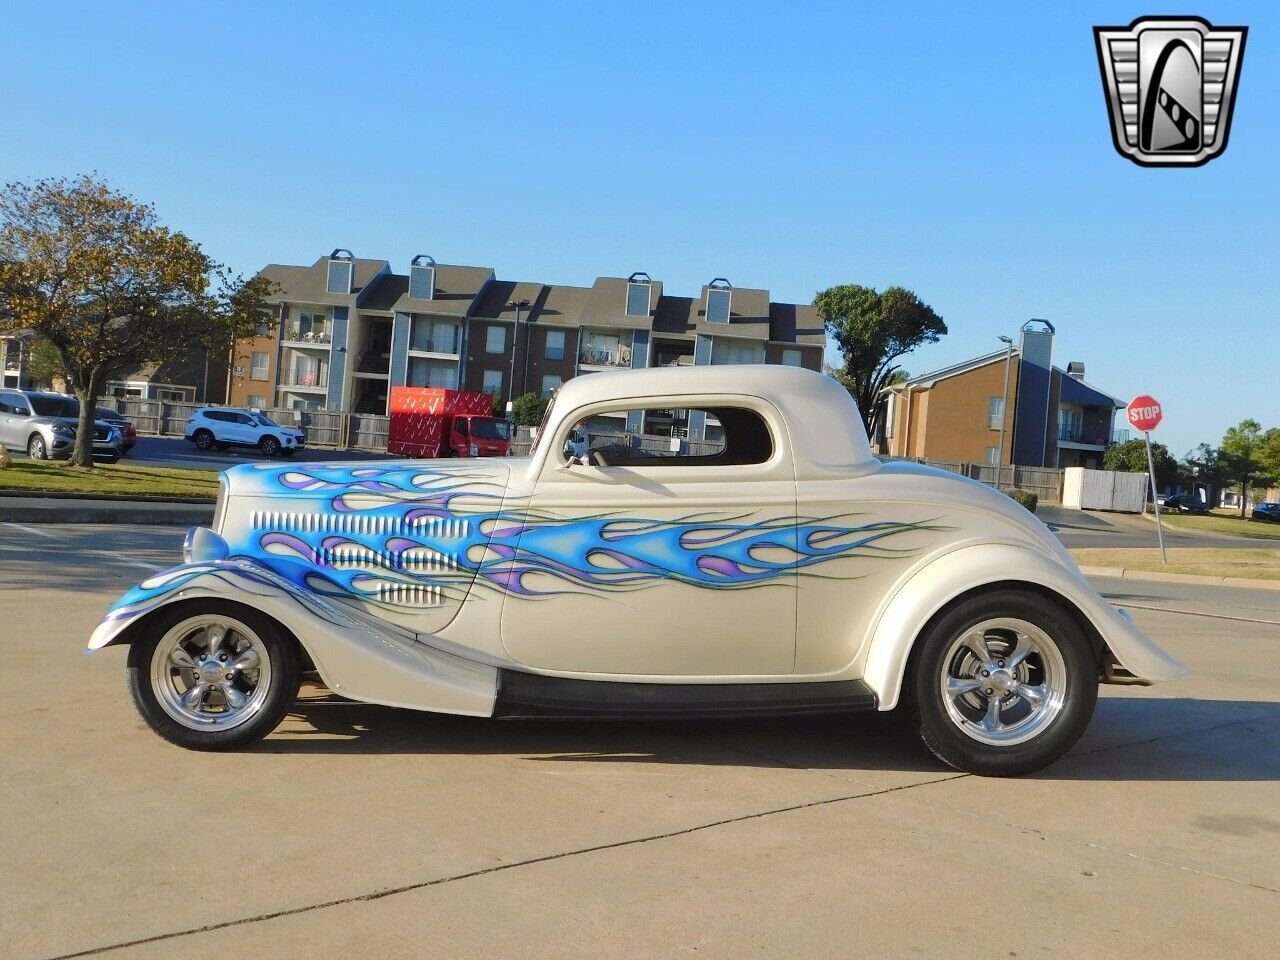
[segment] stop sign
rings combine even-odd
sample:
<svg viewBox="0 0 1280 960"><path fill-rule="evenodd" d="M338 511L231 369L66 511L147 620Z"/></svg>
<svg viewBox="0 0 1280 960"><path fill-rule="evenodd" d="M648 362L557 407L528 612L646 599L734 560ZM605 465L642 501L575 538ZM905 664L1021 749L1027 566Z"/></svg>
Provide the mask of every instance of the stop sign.
<svg viewBox="0 0 1280 960"><path fill-rule="evenodd" d="M1134 428L1143 432L1147 432L1156 428L1162 420L1162 413L1161 406L1156 399L1148 395L1142 395L1137 397L1128 405L1127 414L1129 421Z"/></svg>

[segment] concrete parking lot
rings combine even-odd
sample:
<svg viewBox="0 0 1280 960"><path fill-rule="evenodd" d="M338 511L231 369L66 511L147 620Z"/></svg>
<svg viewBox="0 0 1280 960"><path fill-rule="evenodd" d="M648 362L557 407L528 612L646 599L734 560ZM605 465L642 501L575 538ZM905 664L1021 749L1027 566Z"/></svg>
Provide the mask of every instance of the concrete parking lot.
<svg viewBox="0 0 1280 960"><path fill-rule="evenodd" d="M127 699L120 648L86 656L82 646L107 604L148 570L176 562L181 530L44 526L36 533L0 523L0 865L0 957L667 957L1271 957L1280 938L1280 594L1259 591L1102 581L1099 588L1131 607L1136 621L1192 667L1190 680L1151 688L1106 688L1090 731L1068 758L1032 778L999 781L958 774L936 763L892 715L756 722L567 724L459 719L342 703L302 701L277 734L243 754L195 754L170 746L147 731Z"/></svg>

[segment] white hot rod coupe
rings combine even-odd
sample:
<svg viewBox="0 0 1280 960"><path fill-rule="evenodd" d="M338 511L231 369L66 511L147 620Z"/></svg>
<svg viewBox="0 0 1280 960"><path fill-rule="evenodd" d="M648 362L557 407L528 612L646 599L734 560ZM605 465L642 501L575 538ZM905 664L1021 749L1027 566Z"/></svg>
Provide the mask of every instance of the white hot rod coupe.
<svg viewBox="0 0 1280 960"><path fill-rule="evenodd" d="M242 747L272 732L295 700L303 671L312 670L340 697L401 707L487 717L711 717L889 710L901 705L933 753L954 767L985 774L1026 773L1056 760L1079 739L1094 710L1099 682L1145 683L1177 677L1186 671L1095 592L1049 529L1009 497L974 481L913 464L882 463L872 455L854 403L837 382L816 373L782 366L712 366L594 374L570 380L554 395L529 458L238 466L225 472L213 526L188 533L184 564L144 580L116 603L91 638L90 649L129 643L128 681L139 712L159 735L188 748ZM677 420L706 440L639 441ZM577 431L592 440L585 458L570 440Z"/></svg>

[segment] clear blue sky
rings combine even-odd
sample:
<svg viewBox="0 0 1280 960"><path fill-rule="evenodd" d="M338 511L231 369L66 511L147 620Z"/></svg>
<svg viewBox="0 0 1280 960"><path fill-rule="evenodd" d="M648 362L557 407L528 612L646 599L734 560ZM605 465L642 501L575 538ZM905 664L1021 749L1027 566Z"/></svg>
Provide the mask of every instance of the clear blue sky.
<svg viewBox="0 0 1280 960"><path fill-rule="evenodd" d="M482 6L349 2L330 6L234 4L7 4L0 50L0 180L95 170L140 197L234 268L250 273L265 262L307 262L336 245L403 265L418 251L448 262L492 265L502 277L586 284L595 276L643 270L686 294L714 276L772 289L775 299L809 301L817 289L837 282L910 286L946 318L951 334L906 360L915 373L985 352L1029 317L1049 317L1059 329L1055 358L1084 360L1089 381L1123 398L1149 391L1165 404L1166 421L1157 434L1178 455L1247 415L1280 425L1280 325L1277 321L1280 160L1280 8L1203 2L1184 12L1251 27L1229 150L1208 166L1192 170L1142 170L1117 156L1110 140L1090 27L1183 10L1116 4L888 5L552 3Z"/></svg>

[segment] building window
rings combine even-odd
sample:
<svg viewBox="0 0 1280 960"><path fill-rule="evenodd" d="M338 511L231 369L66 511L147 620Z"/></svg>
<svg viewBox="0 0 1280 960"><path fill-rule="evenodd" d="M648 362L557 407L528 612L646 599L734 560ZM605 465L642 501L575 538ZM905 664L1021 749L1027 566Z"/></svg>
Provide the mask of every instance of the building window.
<svg viewBox="0 0 1280 960"><path fill-rule="evenodd" d="M494 325L488 327L486 337L486 352L490 354L501 354L505 352L505 327Z"/></svg>
<svg viewBox="0 0 1280 960"><path fill-rule="evenodd" d="M557 375L544 375L542 382L542 386L541 397L547 397L562 384L562 378Z"/></svg>
<svg viewBox="0 0 1280 960"><path fill-rule="evenodd" d="M560 330L547 330L544 351L544 358L548 360L563 360L565 353L565 332Z"/></svg>
<svg viewBox="0 0 1280 960"><path fill-rule="evenodd" d="M328 266L326 291L331 294L350 294L352 288L353 272L353 262L349 259L330 259Z"/></svg>
<svg viewBox="0 0 1280 960"><path fill-rule="evenodd" d="M731 296L732 290L716 288L707 290L706 299L706 319L710 322L728 324L730 317Z"/></svg>
<svg viewBox="0 0 1280 960"><path fill-rule="evenodd" d="M627 286L626 305L626 316L648 316L651 308L651 283L647 281L629 281Z"/></svg>
<svg viewBox="0 0 1280 960"><path fill-rule="evenodd" d="M714 338L716 341L713 346L711 361L712 365L741 364L759 364L763 362L763 348L752 344L737 343Z"/></svg>
<svg viewBox="0 0 1280 960"><path fill-rule="evenodd" d="M260 395L249 395L247 398L247 405L253 409L263 409L266 405L266 401L264 397Z"/></svg>
<svg viewBox="0 0 1280 960"><path fill-rule="evenodd" d="M455 324L445 321L434 321L427 317L415 316L412 322L409 350L453 354L458 353L458 328Z"/></svg>
<svg viewBox="0 0 1280 960"><path fill-rule="evenodd" d="M999 447L987 447L985 453L985 465L995 466L1000 464L1000 452Z"/></svg>
<svg viewBox="0 0 1280 960"><path fill-rule="evenodd" d="M269 358L266 352L253 351L251 358L251 367L250 378L253 380L264 380L268 379Z"/></svg>
<svg viewBox="0 0 1280 960"><path fill-rule="evenodd" d="M411 299L424 300L429 300L433 299L435 280L435 266L419 265L410 266L410 274L408 295Z"/></svg>
<svg viewBox="0 0 1280 960"><path fill-rule="evenodd" d="M456 364L448 362L415 357L410 357L407 372L407 385L415 387L427 387L447 389L457 389L458 381Z"/></svg>
<svg viewBox="0 0 1280 960"><path fill-rule="evenodd" d="M503 376L501 370L487 370L483 371L482 391L496 396L502 392L502 380Z"/></svg>
<svg viewBox="0 0 1280 960"><path fill-rule="evenodd" d="M796 349L784 349L782 352L782 364L797 367L802 366L802 354L800 350Z"/></svg>
<svg viewBox="0 0 1280 960"><path fill-rule="evenodd" d="M274 325L271 321L260 321L255 324L254 329L254 336L259 337L271 336Z"/></svg>
<svg viewBox="0 0 1280 960"><path fill-rule="evenodd" d="M1004 397L990 397L988 404L988 428L994 430L1002 429L1003 419Z"/></svg>

